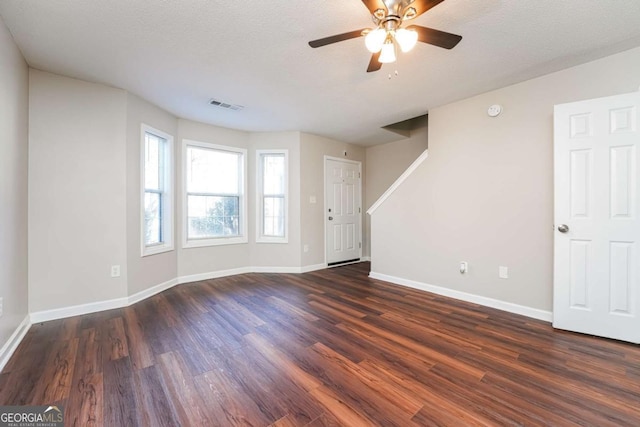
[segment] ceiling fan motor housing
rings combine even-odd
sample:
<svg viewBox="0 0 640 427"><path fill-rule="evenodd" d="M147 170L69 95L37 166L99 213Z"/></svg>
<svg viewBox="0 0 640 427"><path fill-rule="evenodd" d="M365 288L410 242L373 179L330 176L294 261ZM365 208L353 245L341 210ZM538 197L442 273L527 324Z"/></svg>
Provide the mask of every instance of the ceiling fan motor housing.
<svg viewBox="0 0 640 427"><path fill-rule="evenodd" d="M383 24L387 26L389 22L394 22L395 28L399 27L403 20L414 18L417 14L416 9L410 6L415 0L384 0L384 3L387 10L379 9L375 10L372 15L374 22L377 25Z"/></svg>

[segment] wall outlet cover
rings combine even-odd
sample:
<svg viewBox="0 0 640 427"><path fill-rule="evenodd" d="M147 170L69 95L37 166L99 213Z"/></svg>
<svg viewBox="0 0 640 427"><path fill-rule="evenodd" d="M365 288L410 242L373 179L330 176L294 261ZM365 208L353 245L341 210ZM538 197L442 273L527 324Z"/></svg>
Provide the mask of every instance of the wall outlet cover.
<svg viewBox="0 0 640 427"><path fill-rule="evenodd" d="M504 266L499 266L499 278L504 279L508 279L508 267Z"/></svg>
<svg viewBox="0 0 640 427"><path fill-rule="evenodd" d="M115 265L111 266L111 277L113 278L120 277L121 273L120 269L120 265Z"/></svg>

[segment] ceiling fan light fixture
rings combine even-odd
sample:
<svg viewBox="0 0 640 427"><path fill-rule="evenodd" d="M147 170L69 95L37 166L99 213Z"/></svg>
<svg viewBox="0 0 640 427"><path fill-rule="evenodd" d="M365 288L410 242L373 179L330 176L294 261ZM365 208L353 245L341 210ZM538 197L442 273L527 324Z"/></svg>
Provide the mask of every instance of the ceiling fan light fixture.
<svg viewBox="0 0 640 427"><path fill-rule="evenodd" d="M385 30L381 28L378 28L371 31L366 35L365 39L365 43L366 47L371 53L375 53L379 52L382 48L385 41L387 35Z"/></svg>
<svg viewBox="0 0 640 427"><path fill-rule="evenodd" d="M392 40L387 40L383 45L381 49L381 53L378 60L381 63L392 63L396 61L395 45Z"/></svg>
<svg viewBox="0 0 640 427"><path fill-rule="evenodd" d="M418 34L416 31L407 29L400 29L395 32L395 39L403 52L409 52L416 45L418 38Z"/></svg>
<svg viewBox="0 0 640 427"><path fill-rule="evenodd" d="M409 20L413 19L417 16L417 12L415 8L411 7L405 11L403 18L403 20Z"/></svg>

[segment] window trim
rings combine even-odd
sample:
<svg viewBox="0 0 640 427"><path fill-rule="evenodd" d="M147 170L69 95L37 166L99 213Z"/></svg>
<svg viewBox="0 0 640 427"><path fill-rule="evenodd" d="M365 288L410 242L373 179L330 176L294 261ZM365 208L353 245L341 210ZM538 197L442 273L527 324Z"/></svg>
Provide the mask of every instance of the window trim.
<svg viewBox="0 0 640 427"><path fill-rule="evenodd" d="M140 163L140 233L141 257L150 256L175 250L174 239L174 205L173 201L174 187L173 161L174 159L174 140L173 136L167 133L143 123L141 124ZM145 146L147 133L166 140L166 148L164 154L164 190L160 192L162 203L160 207L163 213L162 218L162 234L164 242L151 245L146 245L145 240L145 197L146 190L145 185L145 159L146 151Z"/></svg>
<svg viewBox="0 0 640 427"><path fill-rule="evenodd" d="M191 248L248 243L248 230L247 226L248 222L247 189L247 150L243 148L216 144L186 139L183 139L182 152L182 248ZM194 239L188 239L188 215L187 202L189 194L187 190L187 167L186 163L187 155L187 150L189 146L213 150L230 152L243 155L241 163L242 167L241 176L242 181L240 188L242 192L239 197L240 227L240 235L228 237L217 237Z"/></svg>
<svg viewBox="0 0 640 427"><path fill-rule="evenodd" d="M256 243L275 243L284 244L288 243L289 219L289 162L288 149L261 149L256 151ZM267 236L263 234L263 227L264 223L263 212L264 207L263 202L264 195L263 190L263 165L262 156L271 154L276 155L284 155L285 164L284 179L284 236Z"/></svg>

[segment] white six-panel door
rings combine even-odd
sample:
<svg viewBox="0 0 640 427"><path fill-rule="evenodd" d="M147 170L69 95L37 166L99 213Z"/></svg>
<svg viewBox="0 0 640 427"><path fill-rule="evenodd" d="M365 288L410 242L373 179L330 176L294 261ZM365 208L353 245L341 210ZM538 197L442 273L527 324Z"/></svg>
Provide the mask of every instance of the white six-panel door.
<svg viewBox="0 0 640 427"><path fill-rule="evenodd" d="M553 325L557 328L640 343L640 222L638 218L638 202L640 198L637 167L640 162L640 133L637 128L640 121L640 92L555 106L554 116L555 160L554 318Z"/></svg>
<svg viewBox="0 0 640 427"><path fill-rule="evenodd" d="M326 243L326 258L328 264L360 259L361 250L361 216L360 163L325 158L325 205Z"/></svg>

